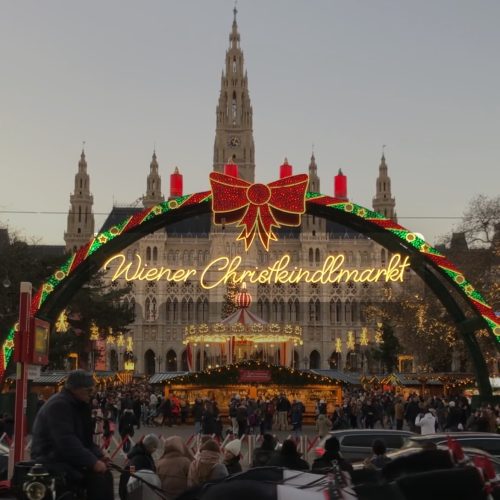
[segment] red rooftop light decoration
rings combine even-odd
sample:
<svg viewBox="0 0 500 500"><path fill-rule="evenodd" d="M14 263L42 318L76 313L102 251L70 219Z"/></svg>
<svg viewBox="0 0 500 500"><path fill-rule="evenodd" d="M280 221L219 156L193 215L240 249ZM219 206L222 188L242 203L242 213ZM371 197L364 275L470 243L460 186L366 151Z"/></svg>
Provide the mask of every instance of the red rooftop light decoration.
<svg viewBox="0 0 500 500"><path fill-rule="evenodd" d="M174 198L179 197L183 195L183 176L179 172L178 167L175 167L174 173L171 174L170 179L170 197Z"/></svg>
<svg viewBox="0 0 500 500"><path fill-rule="evenodd" d="M341 169L339 169L338 174L334 178L334 197L339 199L348 200L347 193L347 177L343 174Z"/></svg>
<svg viewBox="0 0 500 500"><path fill-rule="evenodd" d="M224 174L233 177L238 178L238 166L230 161L230 162L224 165Z"/></svg>
<svg viewBox="0 0 500 500"><path fill-rule="evenodd" d="M286 157L284 161L284 162L280 167L280 179L281 179L292 176L293 174L293 169L292 165L288 164L288 161Z"/></svg>

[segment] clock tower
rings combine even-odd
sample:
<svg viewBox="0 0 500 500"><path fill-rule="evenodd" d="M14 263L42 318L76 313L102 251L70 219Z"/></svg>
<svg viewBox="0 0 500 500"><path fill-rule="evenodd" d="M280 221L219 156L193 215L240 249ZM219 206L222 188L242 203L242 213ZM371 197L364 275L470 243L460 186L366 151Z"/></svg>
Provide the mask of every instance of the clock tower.
<svg viewBox="0 0 500 500"><path fill-rule="evenodd" d="M236 18L237 11L235 7L232 30L229 36L230 45L226 53L225 68L222 72L220 94L216 112L216 131L214 149L213 170L219 172L223 172L224 164L231 160L238 165L240 178L254 183L254 172L255 168L252 114L253 113L248 90L248 80L244 65L243 53L240 47L240 38Z"/></svg>

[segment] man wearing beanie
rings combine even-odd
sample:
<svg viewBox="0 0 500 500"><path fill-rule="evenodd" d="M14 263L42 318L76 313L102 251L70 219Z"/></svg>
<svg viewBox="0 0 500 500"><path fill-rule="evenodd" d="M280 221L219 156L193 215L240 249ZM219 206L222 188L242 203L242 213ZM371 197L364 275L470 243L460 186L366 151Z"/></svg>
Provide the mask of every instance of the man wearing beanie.
<svg viewBox="0 0 500 500"><path fill-rule="evenodd" d="M90 401L94 386L93 375L83 370L76 370L69 373L62 391L52 396L40 409L33 424L31 458L38 463L45 465L50 471L66 475L68 485L78 485L86 489L88 498L95 500L113 500L113 479L106 462L100 449L93 443L91 410Z"/></svg>
<svg viewBox="0 0 500 500"><path fill-rule="evenodd" d="M332 461L336 460L341 470L346 472L353 473L353 466L340 455L340 443L336 437L333 436L325 441L325 453L313 462L311 470L313 472L320 472L322 473L333 467Z"/></svg>
<svg viewBox="0 0 500 500"><path fill-rule="evenodd" d="M228 474L233 474L237 473L242 472L242 467L240 463L241 441L238 439L234 439L225 445L224 452L224 464L228 470Z"/></svg>

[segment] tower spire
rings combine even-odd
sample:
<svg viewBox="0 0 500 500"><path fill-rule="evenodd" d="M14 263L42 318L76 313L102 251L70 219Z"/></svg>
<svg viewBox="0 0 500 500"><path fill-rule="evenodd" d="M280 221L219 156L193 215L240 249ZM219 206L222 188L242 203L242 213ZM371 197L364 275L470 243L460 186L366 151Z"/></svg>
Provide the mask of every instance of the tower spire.
<svg viewBox="0 0 500 500"><path fill-rule="evenodd" d="M164 201L164 198L161 191L161 178L159 174L159 166L157 160L156 151L154 147L153 151L152 160L150 164L150 172L147 178L147 189L146 194L143 198L143 204L145 208L149 208L160 203Z"/></svg>
<svg viewBox="0 0 500 500"><path fill-rule="evenodd" d="M87 171L87 164L84 147L85 147L85 141L83 141L81 155L78 164L78 170L75 176L74 191L70 196L70 207L67 219L67 229L64 234L64 238L66 245L66 252L73 253L88 242L94 235L94 217L92 209L93 205L93 197L90 193L90 180Z"/></svg>
<svg viewBox="0 0 500 500"><path fill-rule="evenodd" d="M379 167L379 175L376 182L376 193L372 205L374 210L395 221L397 221L397 215L395 209L395 199L391 193L391 180L388 174L388 169L385 156L385 144L382 147L382 152L381 161Z"/></svg>
<svg viewBox="0 0 500 500"><path fill-rule="evenodd" d="M216 133L214 147L214 158L213 165L214 171L223 172L225 163L231 157L233 162L238 165L239 177L253 183L255 164L254 156L253 123L253 113L248 88L248 80L244 65L244 57L240 45L240 36L237 23L237 9L235 4L233 11L233 18L232 29L229 36L230 45L226 52L225 65L221 79L221 88L216 113Z"/></svg>

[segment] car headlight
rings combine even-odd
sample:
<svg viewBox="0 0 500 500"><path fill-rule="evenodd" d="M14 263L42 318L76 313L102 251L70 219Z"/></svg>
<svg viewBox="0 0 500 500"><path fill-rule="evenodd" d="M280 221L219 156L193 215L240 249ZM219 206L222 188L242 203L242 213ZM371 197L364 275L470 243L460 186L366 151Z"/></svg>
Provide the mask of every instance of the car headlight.
<svg viewBox="0 0 500 500"><path fill-rule="evenodd" d="M25 486L24 491L26 495L29 500L40 500L44 498L46 493L47 489L46 485L38 481L35 481L30 483Z"/></svg>

